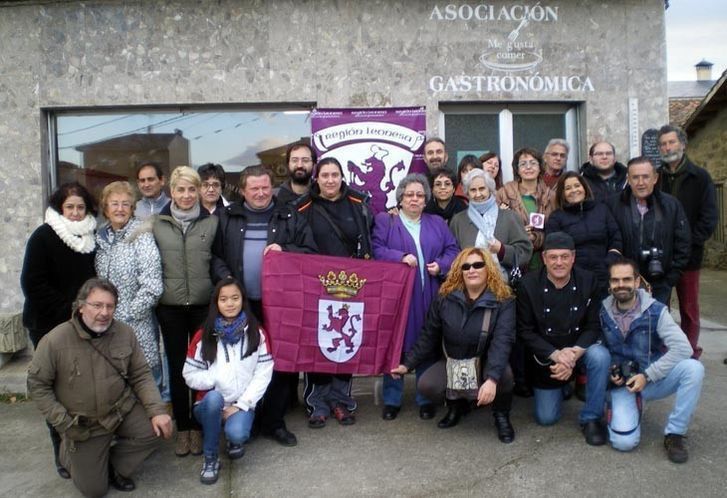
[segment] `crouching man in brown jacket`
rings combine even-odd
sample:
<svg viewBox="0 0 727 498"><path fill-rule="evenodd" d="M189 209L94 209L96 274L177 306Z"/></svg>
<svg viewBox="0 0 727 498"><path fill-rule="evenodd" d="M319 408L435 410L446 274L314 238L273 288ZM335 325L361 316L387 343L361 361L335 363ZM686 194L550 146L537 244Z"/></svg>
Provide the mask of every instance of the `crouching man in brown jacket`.
<svg viewBox="0 0 727 498"><path fill-rule="evenodd" d="M108 280L92 278L81 287L74 305L73 318L56 327L41 340L29 368L28 379L29 392L48 421L62 436L60 462L69 470L75 486L86 496L94 497L106 495L109 485L121 491L132 491L136 486L129 476L158 446L160 436L167 438L171 435L172 425L144 356L130 327L112 319L118 297L117 289Z"/></svg>

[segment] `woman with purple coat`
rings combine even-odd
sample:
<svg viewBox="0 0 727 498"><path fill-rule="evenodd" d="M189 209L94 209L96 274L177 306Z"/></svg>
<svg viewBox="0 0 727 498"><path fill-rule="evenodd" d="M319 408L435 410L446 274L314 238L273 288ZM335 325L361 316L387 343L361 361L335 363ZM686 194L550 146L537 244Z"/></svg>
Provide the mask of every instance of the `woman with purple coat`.
<svg viewBox="0 0 727 498"><path fill-rule="evenodd" d="M416 341L423 326L428 309L437 294L441 280L447 273L459 250L457 243L443 218L422 212L431 195L430 186L422 174L409 174L399 184L396 190L396 198L399 209L398 217L385 213L376 215L372 237L374 258L378 260L401 262L415 268L417 272L409 308L404 342L403 353L408 352ZM384 374L383 384L384 420L396 419L401 406L404 384L403 379L396 379ZM436 413L436 406L418 392L416 398L421 419L432 419ZM417 371L417 378L429 365L420 365Z"/></svg>

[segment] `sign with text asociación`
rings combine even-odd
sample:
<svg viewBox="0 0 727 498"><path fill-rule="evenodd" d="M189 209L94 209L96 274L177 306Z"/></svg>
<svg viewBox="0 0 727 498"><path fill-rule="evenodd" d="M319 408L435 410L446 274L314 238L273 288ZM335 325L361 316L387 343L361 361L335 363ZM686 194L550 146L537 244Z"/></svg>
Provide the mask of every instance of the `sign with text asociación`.
<svg viewBox="0 0 727 498"><path fill-rule="evenodd" d="M478 62L470 74L444 74L432 75L428 81L429 93L506 92L523 92L541 94L561 92L595 92L591 78L586 74L553 73L541 71L541 65L548 57L557 57L546 43L542 42L532 28L539 25L546 29L561 22L561 8L556 5L542 5L538 1L534 4L515 3L497 6L492 4L434 4L427 20L439 23L480 23L484 32L482 49L474 57Z"/></svg>

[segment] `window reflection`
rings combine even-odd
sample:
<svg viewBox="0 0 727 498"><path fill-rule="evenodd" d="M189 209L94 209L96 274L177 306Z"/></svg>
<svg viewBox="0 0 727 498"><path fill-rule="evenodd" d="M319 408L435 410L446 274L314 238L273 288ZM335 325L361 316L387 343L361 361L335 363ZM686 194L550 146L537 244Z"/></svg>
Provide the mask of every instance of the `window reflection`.
<svg viewBox="0 0 727 498"><path fill-rule="evenodd" d="M117 111L98 113L55 113L57 146L56 154L57 182L79 181L98 197L103 187L110 182L117 180L128 180L135 185L135 171L138 165L150 161L160 163L166 175L178 165L198 166L210 162L222 165L227 175L227 188L224 196L234 198L240 171L249 166L263 165L272 171L277 185L286 179L285 151L290 143L310 140L309 112L305 110L241 111L130 112L127 108Z"/></svg>

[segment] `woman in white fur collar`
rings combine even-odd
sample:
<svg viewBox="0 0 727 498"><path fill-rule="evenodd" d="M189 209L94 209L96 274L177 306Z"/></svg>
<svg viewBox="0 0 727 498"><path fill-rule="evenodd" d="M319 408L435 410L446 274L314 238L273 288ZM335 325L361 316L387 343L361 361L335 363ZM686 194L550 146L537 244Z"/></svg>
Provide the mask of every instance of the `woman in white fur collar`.
<svg viewBox="0 0 727 498"><path fill-rule="evenodd" d="M45 223L36 229L28 240L21 276L21 285L25 298L23 313L23 324L28 330L32 342L36 347L41 339L55 327L71 318L72 302L84 282L95 275L94 267L96 215L95 202L89 191L77 182L62 184L51 196L45 215ZM58 474L62 477L69 478L69 473L62 467L58 458L60 437L53 427L49 425Z"/></svg>

